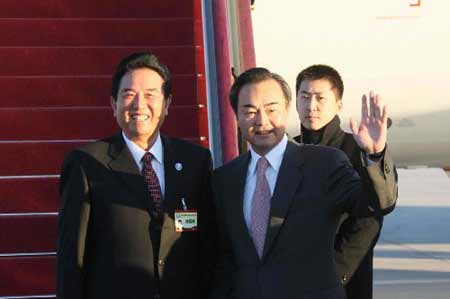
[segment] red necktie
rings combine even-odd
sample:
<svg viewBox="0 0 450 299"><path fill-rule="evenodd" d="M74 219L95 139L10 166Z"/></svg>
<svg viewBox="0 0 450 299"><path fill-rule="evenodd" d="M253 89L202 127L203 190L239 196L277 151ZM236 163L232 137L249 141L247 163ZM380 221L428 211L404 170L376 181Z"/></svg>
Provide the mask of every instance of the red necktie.
<svg viewBox="0 0 450 299"><path fill-rule="evenodd" d="M151 162L154 156L150 152L146 152L142 159L143 161L142 176L143 174L144 179L148 186L148 190L149 190L153 205L153 212L157 218L162 219L163 214L162 199L162 195L160 186L158 178L153 168Z"/></svg>

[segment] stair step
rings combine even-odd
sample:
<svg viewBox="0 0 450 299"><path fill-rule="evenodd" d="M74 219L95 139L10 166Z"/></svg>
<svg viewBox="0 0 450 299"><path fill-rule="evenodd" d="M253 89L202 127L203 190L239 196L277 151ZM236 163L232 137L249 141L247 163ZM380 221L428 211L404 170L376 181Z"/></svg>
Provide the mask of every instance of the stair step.
<svg viewBox="0 0 450 299"><path fill-rule="evenodd" d="M101 46L122 46L133 47L194 45L194 23L197 27L202 25L189 18L183 19L153 19L149 20L139 19L97 19L93 20L85 19L24 19L0 19L0 46L21 47L50 46L54 47L65 46L86 46L90 47ZM202 34L201 28L196 28L197 34Z"/></svg>
<svg viewBox="0 0 450 299"><path fill-rule="evenodd" d="M0 142L0 177L7 179L11 176L13 177L20 176L51 175L59 175L61 164L66 153L79 146L86 143L86 141L60 142L53 142L39 141L35 142L32 141L28 142ZM189 141L201 145L206 148L209 146L208 139L201 139L197 137L183 138Z"/></svg>
<svg viewBox="0 0 450 299"><path fill-rule="evenodd" d="M65 154L70 150L75 148L87 142L27 142L25 143L0 143L0 176L17 176L40 175L59 175L61 164Z"/></svg>
<svg viewBox="0 0 450 299"><path fill-rule="evenodd" d="M0 89L4 98L0 102L0 108L15 107L52 107L75 106L106 106L110 104L111 76L74 77L73 75L68 77L0 77ZM174 96L172 101L172 105L185 105L206 104L205 84L205 76L199 77L195 75L179 75L172 78ZM34 91L31 96L30 91Z"/></svg>
<svg viewBox="0 0 450 299"><path fill-rule="evenodd" d="M27 254L47 252L56 252L57 222L57 215L44 215L18 216L0 215L0 227L2 227L2 233L0 236L0 254Z"/></svg>
<svg viewBox="0 0 450 299"><path fill-rule="evenodd" d="M59 205L59 196L58 192L59 184L59 179L55 177L34 177L32 178L0 178L0 213L36 213L57 212Z"/></svg>
<svg viewBox="0 0 450 299"><path fill-rule="evenodd" d="M16 0L2 0L0 3L0 18L91 18L95 17L110 18L151 18L184 17L191 17L195 13L194 9L198 11L200 7L201 0L188 1L184 0L168 0L160 1L155 5L155 1L141 0L133 0L130 4L130 0L98 0L94 1L86 0L20 0L20 6Z"/></svg>
<svg viewBox="0 0 450 299"><path fill-rule="evenodd" d="M1 296L21 296L44 295L51 295L55 293L56 269L56 256L42 256L40 257L0 257L0 292Z"/></svg>
<svg viewBox="0 0 450 299"><path fill-rule="evenodd" d="M124 57L133 52L140 51L150 51L157 55L163 63L167 65L173 75L178 74L199 74L204 72L203 48L192 46L178 46L174 47L56 47L4 47L0 48L0 61L2 61L2 66L0 69L0 76L90 76L97 75L112 76L118 62Z"/></svg>
<svg viewBox="0 0 450 299"><path fill-rule="evenodd" d="M0 109L0 135L2 139L6 141L21 140L54 140L77 139L100 139L114 134L119 128L113 116L111 107L70 107L66 108L4 108ZM198 121L192 120L198 120L202 113L206 113L205 108L201 109L195 106L174 106L169 110L169 114L163 127L163 131L172 136L177 135L181 137L193 137L203 133L203 136L207 136L207 127L202 132Z"/></svg>
<svg viewBox="0 0 450 299"><path fill-rule="evenodd" d="M70 108L41 108L37 109L31 108L6 108L0 109L0 135L2 139L7 141L16 140L53 140L76 139L96 139L113 134L118 128L115 121L110 107L72 107Z"/></svg>

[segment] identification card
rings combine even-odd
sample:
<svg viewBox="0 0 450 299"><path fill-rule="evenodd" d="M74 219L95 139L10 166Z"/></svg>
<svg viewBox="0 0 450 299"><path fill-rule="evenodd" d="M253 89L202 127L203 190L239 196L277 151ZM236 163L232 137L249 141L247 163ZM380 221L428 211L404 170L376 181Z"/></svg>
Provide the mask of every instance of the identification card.
<svg viewBox="0 0 450 299"><path fill-rule="evenodd" d="M175 231L178 232L182 232L197 231L197 211L195 210L176 210L174 219L175 223Z"/></svg>

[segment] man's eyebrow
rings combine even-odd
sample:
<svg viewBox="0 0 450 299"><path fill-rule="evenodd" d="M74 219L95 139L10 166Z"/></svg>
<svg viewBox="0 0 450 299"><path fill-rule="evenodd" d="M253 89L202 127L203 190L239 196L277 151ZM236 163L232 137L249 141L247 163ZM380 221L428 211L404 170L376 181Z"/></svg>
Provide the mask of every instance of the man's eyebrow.
<svg viewBox="0 0 450 299"><path fill-rule="evenodd" d="M265 107L269 106L278 105L280 104L277 102L270 102L266 104L264 104Z"/></svg>
<svg viewBox="0 0 450 299"><path fill-rule="evenodd" d="M246 108L255 108L257 107L251 104L243 104L245 105L241 105L241 107Z"/></svg>
<svg viewBox="0 0 450 299"><path fill-rule="evenodd" d="M302 94L309 95L321 95L324 93L322 92L309 92L304 90L300 90L301 95Z"/></svg>
<svg viewBox="0 0 450 299"><path fill-rule="evenodd" d="M129 88L125 88L121 90L121 93L134 92L135 92L133 89Z"/></svg>
<svg viewBox="0 0 450 299"><path fill-rule="evenodd" d="M136 93L136 91L134 89L130 88L125 88L121 90L121 93L125 93L130 92ZM156 88L149 88L144 91L146 92L154 92L159 90Z"/></svg>

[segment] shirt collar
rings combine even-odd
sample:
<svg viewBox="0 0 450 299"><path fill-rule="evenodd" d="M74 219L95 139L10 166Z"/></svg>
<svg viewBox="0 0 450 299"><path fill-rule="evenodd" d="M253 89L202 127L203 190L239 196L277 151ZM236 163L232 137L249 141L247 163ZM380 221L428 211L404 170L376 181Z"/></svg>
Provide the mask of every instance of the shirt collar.
<svg viewBox="0 0 450 299"><path fill-rule="evenodd" d="M281 141L265 155L266 159L268 160L269 164L274 170L278 172L281 166L282 161L284 153L286 149L288 140L287 135L285 134ZM256 165L258 160L261 156L255 152L251 146L250 147L251 159L248 168L250 174L254 173L256 169Z"/></svg>
<svg viewBox="0 0 450 299"><path fill-rule="evenodd" d="M146 152L146 151L141 148L129 139L127 137L122 130L122 135L126 144L132 155L138 166L141 162L143 157ZM150 149L149 151L157 161L161 164L163 164L163 149L161 137L158 131L158 135L154 143Z"/></svg>

